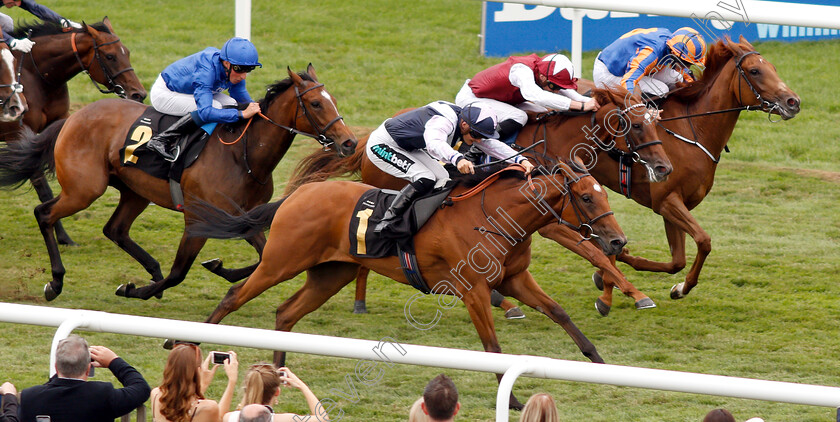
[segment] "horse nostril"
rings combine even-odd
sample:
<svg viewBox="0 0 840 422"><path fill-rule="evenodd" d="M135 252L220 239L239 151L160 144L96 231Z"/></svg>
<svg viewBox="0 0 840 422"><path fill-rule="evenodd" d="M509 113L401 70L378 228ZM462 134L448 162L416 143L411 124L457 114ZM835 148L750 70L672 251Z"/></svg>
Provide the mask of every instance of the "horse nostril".
<svg viewBox="0 0 840 422"><path fill-rule="evenodd" d="M661 165L656 167L656 169L657 173L663 176L666 176L670 174L672 170L673 169L667 166Z"/></svg>
<svg viewBox="0 0 840 422"><path fill-rule="evenodd" d="M357 143L352 140L346 140L343 144L342 142L342 146L348 149L355 149L356 144Z"/></svg>
<svg viewBox="0 0 840 422"><path fill-rule="evenodd" d="M626 244L626 240L617 238L611 241L610 244L614 249L615 250L619 250L625 246Z"/></svg>
<svg viewBox="0 0 840 422"><path fill-rule="evenodd" d="M799 107L800 103L800 100L794 97L790 97L787 101L788 106L793 107Z"/></svg>
<svg viewBox="0 0 840 422"><path fill-rule="evenodd" d="M146 95L138 93L135 93L130 96L131 101L132 100L141 103L143 103L146 97Z"/></svg>

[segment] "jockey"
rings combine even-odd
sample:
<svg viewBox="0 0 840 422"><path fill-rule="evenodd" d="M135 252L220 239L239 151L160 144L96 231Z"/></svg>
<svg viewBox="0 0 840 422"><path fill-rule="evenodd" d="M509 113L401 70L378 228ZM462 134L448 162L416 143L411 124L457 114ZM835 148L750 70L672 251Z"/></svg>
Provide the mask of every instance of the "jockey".
<svg viewBox="0 0 840 422"><path fill-rule="evenodd" d="M16 6L30 13L45 22L51 22L59 24L65 28L70 28L79 29L83 27L77 23L64 18L45 6L37 4L34 0L3 0L3 5L9 9ZM10 35L14 29L14 20L6 14L0 13L0 29L2 29L3 37L9 47L27 54L35 43L27 38L15 39Z"/></svg>
<svg viewBox="0 0 840 422"><path fill-rule="evenodd" d="M390 226L407 209L414 199L431 191L438 182L445 182L449 175L440 162L453 164L461 174L474 173L473 164L452 148L461 140L469 145L475 145L492 157L523 165L528 173L534 168L528 160L520 156L511 148L498 140L497 121L495 114L491 109L469 104L462 108L446 101L438 101L387 120L372 132L367 143L366 153L369 160L383 172L410 181L399 193L375 229L378 233Z"/></svg>
<svg viewBox="0 0 840 422"><path fill-rule="evenodd" d="M462 107L470 103L491 108L498 115L500 139L507 144L513 143L516 134L527 122L528 117L525 110L541 112L550 109L565 111L596 111L600 106L596 100L582 95L575 91L577 87L573 66L570 60L562 54L551 54L541 58L535 54L527 56L514 56L505 61L477 73L472 79L468 79L456 97L456 104ZM472 147L467 157L481 157Z"/></svg>
<svg viewBox="0 0 840 422"><path fill-rule="evenodd" d="M694 65L702 68L705 63L706 45L701 35L695 29L683 27L672 33L665 28L636 29L625 34L601 51L595 61L593 72L593 80L596 86L608 86L621 85L632 93L638 85L642 92L659 96L665 95L678 82L690 82L695 80L689 66Z"/></svg>
<svg viewBox="0 0 840 422"><path fill-rule="evenodd" d="M148 141L147 147L155 151L169 161L174 161L180 151L171 153L167 150L183 135L190 133L205 123L218 122L234 122L252 117L260 111L259 104L252 100L246 89L246 76L258 66L262 67L258 60L258 53L255 46L247 39L235 37L228 40L221 49L210 47L172 63L160 74L150 90L150 99L153 107L159 112L183 117L166 130L157 134ZM234 106L238 103L248 103L247 108L241 111L236 108L222 108L226 106ZM223 94L222 90L228 90L230 95Z"/></svg>

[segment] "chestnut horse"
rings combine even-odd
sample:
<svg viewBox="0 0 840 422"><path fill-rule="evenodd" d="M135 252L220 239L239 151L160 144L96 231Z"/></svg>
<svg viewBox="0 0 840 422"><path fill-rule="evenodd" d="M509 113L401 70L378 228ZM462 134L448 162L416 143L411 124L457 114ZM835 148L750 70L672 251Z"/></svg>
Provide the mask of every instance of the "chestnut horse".
<svg viewBox="0 0 840 422"><path fill-rule="evenodd" d="M800 99L780 78L774 66L756 51L752 45L742 37L737 43L728 38L712 44L707 54L706 67L700 79L671 92L662 103L658 132L669 157L674 164L674 171L665 183L652 184L633 179L631 198L662 216L671 253L671 262L656 262L624 252L616 258L638 270L677 273L686 267L686 233L693 238L697 246L697 254L684 282L673 285L670 295L672 299L684 298L697 283L704 262L711 251L711 239L690 212L702 201L712 188L716 168L742 110L758 110L777 115L786 120L795 116L800 110ZM610 164L601 160L590 170L597 180L615 191L619 189L618 174Z"/></svg>
<svg viewBox="0 0 840 422"><path fill-rule="evenodd" d="M23 86L18 80L19 66L16 66L16 60L8 46L4 43L0 43L0 126L8 124L19 128L21 119L28 108L28 104L23 93Z"/></svg>
<svg viewBox="0 0 840 422"><path fill-rule="evenodd" d="M584 355L593 362L604 362L594 346L575 325L562 307L542 290L527 269L530 262L530 234L554 220L578 227L582 235L596 234L608 244L622 244L627 241L610 209L606 194L592 177L560 163L549 172L540 166L534 179L523 180L520 165L498 173L487 180L499 177L475 195L462 195L467 188L458 185L452 192L454 205L437 211L414 237L418 268L433 293L455 295L464 303L486 352L501 353L490 308L490 293L493 288L538 310L563 327ZM354 279L361 265L398 282L409 285L397 257L363 258L352 255L348 233L356 202L371 186L351 181L325 181L306 184L280 201L260 206L238 217L204 205L192 213L204 223L192 225L188 232L200 236L227 238L252 236L270 224L271 228L261 262L248 279L233 286L205 322L218 323L227 315L268 289L306 271L307 278L303 286L277 308L275 330L290 331L301 318L318 308ZM277 350L274 361L283 366L286 354ZM355 214L360 227L367 227L368 220ZM483 247L489 241L497 247ZM492 231L499 235L489 240Z"/></svg>
<svg viewBox="0 0 840 422"><path fill-rule="evenodd" d="M163 279L159 263L129 237L129 228L151 201L164 208L175 209L167 180L154 177L134 167L125 167L121 164L132 157L135 148L148 141L149 134L140 137L137 143L127 148L124 156L120 152L132 124L148 108L140 103L118 99L103 99L88 105L64 120L57 122L37 136L29 137L0 149L0 186L19 185L46 166L53 167L62 191L57 197L36 207L35 214L49 253L53 279L45 287L45 297L50 301L61 293L65 271L52 229L57 220L86 208L111 185L120 191L120 201L103 231L106 236L141 264L152 277L152 283L138 289L131 283L119 286L117 295L147 299L182 282L206 239L183 235L169 275ZM184 171L180 181L186 205L196 200L206 201L228 209L239 208L249 209L269 201L273 192L272 172L288 149L296 133L306 135L333 146L335 153L344 155L352 153L356 143L354 135L344 123L332 98L318 80L311 64L305 73L297 74L288 69L289 78L269 86L266 96L260 102L262 114L246 122L218 126L196 162ZM247 240L261 253L266 238L259 234ZM184 212L187 228L191 219L190 212Z"/></svg>
<svg viewBox="0 0 840 422"><path fill-rule="evenodd" d="M671 164L657 138L655 129L639 97L629 96L627 91L620 87L609 90L597 89L592 94L602 106L598 113L568 114L549 113L531 116L528 123L517 136L516 144L527 147L544 138L545 143L527 154L531 159L545 164L546 160L581 158L589 162L594 160L607 163L617 172L617 163L606 156L611 155L626 155L635 158L639 171L632 173L634 179L642 183L663 181L671 171ZM637 310L654 307L653 301L633 286L615 266L607 254L614 255L620 251L603 252L608 249L589 242L581 242L580 235L565 225L551 223L539 229L541 235L555 241L585 258L605 273L605 283L609 286L596 301L596 307L603 316L608 314L612 304L612 285L619 287L623 293L634 299ZM302 160L287 186L287 192L304 183L344 174L357 173L363 182L382 188L400 189L406 182L382 172L366 159L363 139L354 156L340 160L317 151ZM363 268L357 280L356 300L360 307L364 306L367 271ZM621 127L621 131L607 129Z"/></svg>
<svg viewBox="0 0 840 422"><path fill-rule="evenodd" d="M114 30L109 19L105 17L102 22L89 25L83 24L81 29L65 29L55 24L47 22L17 27L12 35L16 38L29 37L36 43L29 53L14 52L22 66L21 79L30 108L24 115L23 123L37 134L54 121L65 118L69 115L70 101L67 82L80 73L85 72L101 92L110 93L142 103L146 96L146 91L131 67L129 50L123 45ZM54 197L48 182L40 174L35 174L31 181L42 203ZM21 136L19 125L0 124L0 130L5 140L13 140ZM55 228L59 244L75 245L58 221Z"/></svg>

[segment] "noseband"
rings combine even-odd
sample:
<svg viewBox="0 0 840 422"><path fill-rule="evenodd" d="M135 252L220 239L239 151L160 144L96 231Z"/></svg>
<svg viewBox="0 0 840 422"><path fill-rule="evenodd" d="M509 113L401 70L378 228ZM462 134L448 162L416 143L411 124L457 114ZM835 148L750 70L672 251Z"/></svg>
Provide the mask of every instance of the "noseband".
<svg viewBox="0 0 840 422"><path fill-rule="evenodd" d="M753 93L756 99L760 104L760 110L770 114L774 111L781 108L777 103L769 101L763 98L747 76L742 66L742 63L745 58L751 55L761 55L756 51L751 51L743 54L737 59L735 65L741 77L738 82L738 96L739 104L743 104L741 97L741 78L745 81L747 85ZM747 108L751 106L743 106Z"/></svg>
<svg viewBox="0 0 840 422"><path fill-rule="evenodd" d="M125 98L125 89L114 81L116 77L128 71L133 71L133 67L128 67L112 74L104 62L99 52L100 47L121 42L119 38L115 40L101 44L97 44L96 39L92 37L93 41L94 58L86 67L83 63L79 55L76 43L76 38L77 32L73 32L71 36L71 44L74 55L82 69L83 72L88 75L92 83L100 92L105 94L110 93L116 93L120 98ZM89 71L94 59L98 62L101 69L108 83L108 89L101 88L99 83L95 81Z"/></svg>
<svg viewBox="0 0 840 422"><path fill-rule="evenodd" d="M0 88L11 88L11 93L7 96L3 98L0 98L0 109L4 110L7 108L9 101L14 95L19 94L23 92L23 86L20 82L20 77L22 66L23 61L22 58L19 62L18 67L16 74L12 74L15 78L14 82L10 84L0 84Z"/></svg>

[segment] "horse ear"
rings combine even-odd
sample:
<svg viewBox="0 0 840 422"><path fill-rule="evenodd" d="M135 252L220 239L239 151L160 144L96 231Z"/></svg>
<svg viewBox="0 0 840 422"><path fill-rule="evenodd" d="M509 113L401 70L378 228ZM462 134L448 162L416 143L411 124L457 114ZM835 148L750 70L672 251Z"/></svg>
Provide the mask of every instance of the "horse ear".
<svg viewBox="0 0 840 422"><path fill-rule="evenodd" d="M114 33L114 31L110 21L108 17L106 16L105 16L102 21L105 26L109 29L112 34Z"/></svg>
<svg viewBox="0 0 840 422"><path fill-rule="evenodd" d="M302 81L301 77L294 72L287 65L287 71L291 80L296 84L298 85L302 83Z"/></svg>
<svg viewBox="0 0 840 422"><path fill-rule="evenodd" d="M309 63L307 67L307 74L308 74L316 81L318 80L317 76L315 72L314 65L313 67L312 63Z"/></svg>

